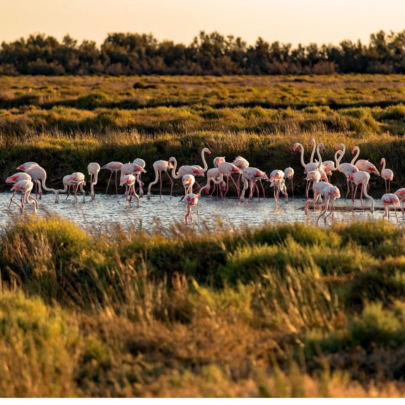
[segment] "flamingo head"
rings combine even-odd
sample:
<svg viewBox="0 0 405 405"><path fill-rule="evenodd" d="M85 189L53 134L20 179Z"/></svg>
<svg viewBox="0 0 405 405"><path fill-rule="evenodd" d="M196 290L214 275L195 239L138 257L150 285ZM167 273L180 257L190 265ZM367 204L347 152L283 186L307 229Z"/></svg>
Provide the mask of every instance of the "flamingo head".
<svg viewBox="0 0 405 405"><path fill-rule="evenodd" d="M23 164L19 166L18 165L17 170L24 170L24 164Z"/></svg>
<svg viewBox="0 0 405 405"><path fill-rule="evenodd" d="M351 152L352 156L355 152L356 150L354 147Z"/></svg>
<svg viewBox="0 0 405 405"><path fill-rule="evenodd" d="M384 165L383 164L385 160L384 157L382 160L381 158L380 165Z"/></svg>
<svg viewBox="0 0 405 405"><path fill-rule="evenodd" d="M340 149L340 147L343 147L343 144L341 143L339 143L335 148L336 151Z"/></svg>
<svg viewBox="0 0 405 405"><path fill-rule="evenodd" d="M320 143L319 146L323 152L325 149L325 148L323 144L324 143Z"/></svg>
<svg viewBox="0 0 405 405"><path fill-rule="evenodd" d="M11 176L6 179L6 183L12 183L16 182L18 177L17 175L12 175L14 176Z"/></svg>
<svg viewBox="0 0 405 405"><path fill-rule="evenodd" d="M204 148L203 151L204 152L208 154L209 156L211 153L211 152L208 148Z"/></svg>
<svg viewBox="0 0 405 405"><path fill-rule="evenodd" d="M172 156L168 161L168 169L170 169L174 168L174 159Z"/></svg>
<svg viewBox="0 0 405 405"><path fill-rule="evenodd" d="M315 143L315 139L311 139L310 143L309 141L309 146L311 146Z"/></svg>
<svg viewBox="0 0 405 405"><path fill-rule="evenodd" d="M293 151L295 151L298 146L298 143L295 143L293 147Z"/></svg>
<svg viewBox="0 0 405 405"><path fill-rule="evenodd" d="M335 188L336 189L329 190L328 194L331 196L338 198L340 198L340 193L339 189Z"/></svg>
<svg viewBox="0 0 405 405"><path fill-rule="evenodd" d="M134 172L137 172L146 173L146 170L142 167L140 166L135 164L134 167Z"/></svg>

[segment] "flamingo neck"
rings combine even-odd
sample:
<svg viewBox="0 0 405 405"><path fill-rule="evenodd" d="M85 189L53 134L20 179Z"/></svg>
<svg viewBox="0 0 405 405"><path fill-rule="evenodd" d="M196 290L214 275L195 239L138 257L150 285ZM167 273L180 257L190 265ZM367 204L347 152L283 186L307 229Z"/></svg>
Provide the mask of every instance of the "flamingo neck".
<svg viewBox="0 0 405 405"><path fill-rule="evenodd" d="M172 170L172 176L174 179L178 179L181 177L178 173L176 176L175 170L176 172L177 164L177 160L174 158L173 157L174 162Z"/></svg>
<svg viewBox="0 0 405 405"><path fill-rule="evenodd" d="M316 149L317 151L318 160L319 158L318 167L318 171L322 166L322 159L319 149L320 145L319 143Z"/></svg>
<svg viewBox="0 0 405 405"><path fill-rule="evenodd" d="M385 158L382 159L383 163L383 167L382 170L385 170L386 164Z"/></svg>
<svg viewBox="0 0 405 405"><path fill-rule="evenodd" d="M340 165L340 163L345 153L346 149L345 145L343 144L342 143L343 147L341 153L341 155L337 163Z"/></svg>
<svg viewBox="0 0 405 405"><path fill-rule="evenodd" d="M315 154L316 146L316 142L313 138L313 148L310 159L310 163L313 163L313 159Z"/></svg>
<svg viewBox="0 0 405 405"><path fill-rule="evenodd" d="M208 168L208 165L205 159L204 150L204 148L201 153L201 157L204 164L204 167L203 172L206 172Z"/></svg>
<svg viewBox="0 0 405 405"><path fill-rule="evenodd" d="M360 150L358 146L355 146L354 150L355 148L356 150L356 154L352 160L351 163L353 166L355 163L355 162L357 159L360 153Z"/></svg>
<svg viewBox="0 0 405 405"><path fill-rule="evenodd" d="M301 163L304 168L306 167L306 165L304 161L304 148L302 144L298 143L298 146L302 147L301 148Z"/></svg>

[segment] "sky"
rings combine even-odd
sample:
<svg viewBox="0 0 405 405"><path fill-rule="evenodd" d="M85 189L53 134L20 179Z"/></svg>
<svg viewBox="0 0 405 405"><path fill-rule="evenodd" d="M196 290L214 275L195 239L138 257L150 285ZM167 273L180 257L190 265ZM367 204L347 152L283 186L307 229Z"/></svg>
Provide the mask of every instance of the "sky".
<svg viewBox="0 0 405 405"><path fill-rule="evenodd" d="M217 31L225 35L230 34L241 37L250 44L254 43L259 36L270 42L278 40L284 43L305 44L312 42L338 44L342 39L361 40L368 44L370 34L380 30L397 32L405 29L405 0L220 0L0 0L0 42L14 40L35 33L44 33L61 39L67 33L80 41L84 39L95 40L99 45L109 32L125 32L152 33L160 40L167 39L189 44L201 29L207 32Z"/></svg>

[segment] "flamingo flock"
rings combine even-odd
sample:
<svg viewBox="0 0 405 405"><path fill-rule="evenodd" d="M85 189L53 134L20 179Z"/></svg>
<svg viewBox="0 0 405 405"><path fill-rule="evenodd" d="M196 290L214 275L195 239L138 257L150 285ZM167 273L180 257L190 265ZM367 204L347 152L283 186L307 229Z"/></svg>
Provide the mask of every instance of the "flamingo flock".
<svg viewBox="0 0 405 405"><path fill-rule="evenodd" d="M198 203L204 191L212 196L216 190L218 197L224 201L232 184L235 188L239 201L244 202L247 190L249 202L253 199L255 192L260 203L260 195L259 182L264 200L266 196L264 182L273 188L273 196L278 206L281 194L288 203L288 187L294 198L294 169L290 167L272 170L268 175L263 171L250 165L244 157L238 156L231 162L227 162L225 157L214 157L213 162L214 168L209 168L204 155L211 155L211 151L205 147L201 150L201 159L204 165L181 165L179 169L176 157L171 157L167 160L158 160L153 163L155 178L148 186L146 198L151 199L151 187L160 182L160 199L162 195L163 175L165 173L171 183L170 198L173 194L174 180L180 179L184 188L184 194L181 200L186 204L185 224L192 223L192 209L195 209L199 222ZM323 161L321 153L325 150L324 145L312 139L308 144L312 149L310 162L304 163L304 146L298 142L294 144L292 150L300 149L300 159L306 183L305 195L306 199L304 210L308 215L310 207L319 202L323 202L322 210L316 221L334 215L336 199L341 198L341 190L331 182L333 174L337 171L346 176L346 201L351 191L353 205L360 185L360 203L364 211L363 196L371 203L370 213L374 212L374 199L368 194L371 175L381 176L385 183L385 193L381 200L384 205L384 217L390 217L390 206L394 209L395 215L398 222L396 209L399 208L405 216L401 203L405 200L405 187L391 194L391 183L394 177L393 170L386 168L386 158L381 159L381 175L374 164L364 159L359 159L360 149L357 145L350 151L354 156L349 164L342 161L347 149L341 142L335 148L334 160ZM13 194L10 200L9 208L15 203L23 213L25 205L33 205L35 213L38 208L44 190L55 194L55 203L60 202L60 194L67 194L66 200L72 193L76 204L78 191L82 193L84 203L86 199L85 185L86 186L85 175L79 171L63 177L63 189L57 190L46 186L47 173L37 162L27 162L17 167L18 172L6 179L6 183L14 184L11 189ZM89 176L90 194L91 202L96 198L95 188L97 184L100 170L108 170L110 173L105 194L107 194L114 174L115 191L118 195L118 186L125 187L126 202L129 206L134 197L139 208L141 199L144 195L141 175L146 172L146 161L137 157L133 162L124 163L112 161L102 166L94 161L87 166ZM207 182L203 187L198 183L197 178L207 175ZM15 201L16 193L21 193L20 203ZM313 197L308 196L312 190ZM210 194L212 184L214 188Z"/></svg>

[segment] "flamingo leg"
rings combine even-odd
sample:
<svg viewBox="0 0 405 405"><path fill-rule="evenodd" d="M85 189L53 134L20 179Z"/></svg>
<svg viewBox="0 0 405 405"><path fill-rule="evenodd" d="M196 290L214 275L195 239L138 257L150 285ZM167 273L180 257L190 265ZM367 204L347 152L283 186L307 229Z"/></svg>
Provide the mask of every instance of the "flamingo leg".
<svg viewBox="0 0 405 405"><path fill-rule="evenodd" d="M171 183L171 190L170 197L171 199L172 195L174 183L172 179L167 171L164 172L167 174L167 175Z"/></svg>
<svg viewBox="0 0 405 405"><path fill-rule="evenodd" d="M396 207L397 206L393 205L394 209L394 211L396 219L397 225L398 223L398 219Z"/></svg>
<svg viewBox="0 0 405 405"><path fill-rule="evenodd" d="M364 211L363 202L363 194L364 184L362 184L361 189L360 195L360 199L362 210L363 211ZM356 187L357 189L357 186Z"/></svg>
<svg viewBox="0 0 405 405"><path fill-rule="evenodd" d="M386 179L384 179L385 184L385 188L386 194L388 191L387 190L387 186Z"/></svg>
<svg viewBox="0 0 405 405"><path fill-rule="evenodd" d="M195 206L197 214L198 224L200 224L199 213L197 205Z"/></svg>
<svg viewBox="0 0 405 405"><path fill-rule="evenodd" d="M226 189L222 198L224 200L228 191L229 187L229 175L227 175L227 178Z"/></svg>
<svg viewBox="0 0 405 405"><path fill-rule="evenodd" d="M230 176L230 177L236 188L237 194L239 199L239 193L240 195L239 191L239 188L234 180L232 176Z"/></svg>
<svg viewBox="0 0 405 405"><path fill-rule="evenodd" d="M390 193L390 186L391 180L389 180L388 183L388 193Z"/></svg>
<svg viewBox="0 0 405 405"><path fill-rule="evenodd" d="M107 188L105 194L109 193L108 192L108 190L111 178L112 178L113 173L112 170L107 184Z"/></svg>
<svg viewBox="0 0 405 405"><path fill-rule="evenodd" d="M259 182L261 186L263 194L263 201L265 198L265 190L261 180L260 178Z"/></svg>
<svg viewBox="0 0 405 405"><path fill-rule="evenodd" d="M185 225L188 225L189 224L188 219L190 215L190 210L191 208L188 204L186 207L185 223Z"/></svg>
<svg viewBox="0 0 405 405"><path fill-rule="evenodd" d="M346 201L350 191L350 187L348 177L347 179L347 193L345 198L345 202Z"/></svg>
<svg viewBox="0 0 405 405"><path fill-rule="evenodd" d="M292 196L294 199L294 189L293 176L291 179L291 184Z"/></svg>
<svg viewBox="0 0 405 405"><path fill-rule="evenodd" d="M195 180L195 183L198 187L195 189L197 190L201 187L199 183L198 184L197 180Z"/></svg>
<svg viewBox="0 0 405 405"><path fill-rule="evenodd" d="M254 186L255 186L259 202L260 202L260 194L259 189L256 182L254 182Z"/></svg>
<svg viewBox="0 0 405 405"><path fill-rule="evenodd" d="M160 187L160 200L162 197L162 176L161 171L159 171Z"/></svg>
<svg viewBox="0 0 405 405"><path fill-rule="evenodd" d="M354 205L357 192L358 185L356 185L354 193L352 197L352 199L353 205Z"/></svg>
<svg viewBox="0 0 405 405"><path fill-rule="evenodd" d="M16 196L17 191L15 190L10 200L10 203L8 208L10 208L11 205L13 201L15 194Z"/></svg>
<svg viewBox="0 0 405 405"><path fill-rule="evenodd" d="M306 190L306 199L310 198L308 197L309 191L309 189L310 183L311 182L307 181Z"/></svg>

